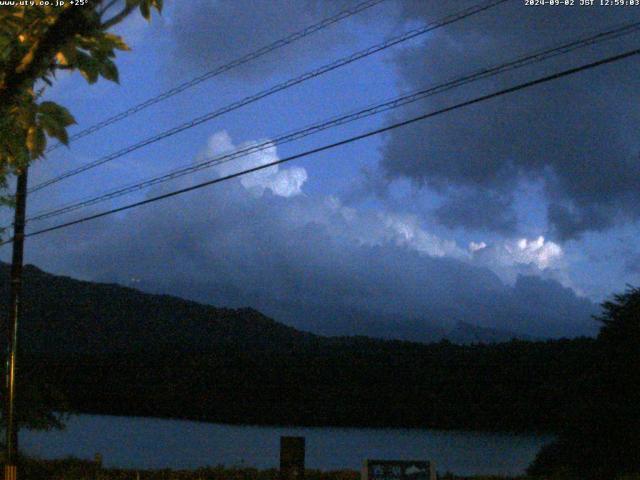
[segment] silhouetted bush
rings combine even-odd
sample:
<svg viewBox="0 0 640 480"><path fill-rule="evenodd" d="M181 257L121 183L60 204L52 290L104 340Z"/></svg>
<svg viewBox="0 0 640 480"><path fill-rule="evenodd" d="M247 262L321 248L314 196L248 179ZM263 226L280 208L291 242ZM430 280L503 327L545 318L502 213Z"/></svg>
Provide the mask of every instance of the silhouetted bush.
<svg viewBox="0 0 640 480"><path fill-rule="evenodd" d="M612 300L602 303L603 313L596 319L603 324L593 351L597 362L593 371L581 387L580 401L576 403L558 440L542 449L528 470L530 474L545 477L561 474L568 478L584 480L613 479L640 473L640 369L640 289L630 288L627 292L617 295Z"/></svg>

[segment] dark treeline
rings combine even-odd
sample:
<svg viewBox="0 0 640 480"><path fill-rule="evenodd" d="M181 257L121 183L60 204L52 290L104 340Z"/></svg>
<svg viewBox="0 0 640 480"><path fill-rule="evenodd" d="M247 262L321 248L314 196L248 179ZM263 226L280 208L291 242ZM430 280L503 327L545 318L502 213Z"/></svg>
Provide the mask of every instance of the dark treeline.
<svg viewBox="0 0 640 480"><path fill-rule="evenodd" d="M564 478L587 480L639 478L640 474L640 411L640 369L640 288L629 288L625 293L617 294L610 300L603 303L602 313L598 319L601 325L594 352L597 356L593 374L581 389L581 396L574 404L566 423L561 430L558 440L543 448L529 469L529 473L543 477L561 472ZM571 377L566 382L574 382Z"/></svg>
<svg viewBox="0 0 640 480"><path fill-rule="evenodd" d="M515 341L500 344L460 346L445 342L426 344L361 338L329 338L305 333L279 323L252 309L221 309L165 295L152 295L117 285L100 284L51 275L29 265L25 269L24 317L21 323L19 373L26 420L50 421L47 406L52 403L64 409L82 412L175 417L224 422L269 424L393 426L520 431L560 431L573 411L572 405L582 397L598 362L594 338L539 342ZM7 297L8 284L0 281L0 308ZM8 265L0 264L1 278L7 278ZM61 393L66 405L50 392Z"/></svg>
<svg viewBox="0 0 640 480"><path fill-rule="evenodd" d="M164 295L152 295L116 285L98 284L53 276L32 267L25 268L25 313L22 323L19 361L18 412L23 424L50 426L56 421L53 411L168 417L232 423L361 426L394 426L451 429L557 433L557 441L541 450L529 472L545 479L559 471L566 478L603 479L640 471L640 319L640 289L632 289L603 304L598 337L547 341L516 340L497 344L455 345L445 341L429 344L359 338L329 338L302 332L277 322L252 309L221 309ZM0 295L8 288L0 284Z"/></svg>
<svg viewBox="0 0 640 480"><path fill-rule="evenodd" d="M582 339L540 342L515 341L492 345L459 346L444 342L428 345L360 339L335 339L283 349L256 349L252 351L230 345L218 345L214 351L197 353L122 352L110 355L22 356L22 367L64 394L71 411L110 414L173 417L232 423L427 427L434 428L554 432L561 430L585 391L596 362L593 339Z"/></svg>

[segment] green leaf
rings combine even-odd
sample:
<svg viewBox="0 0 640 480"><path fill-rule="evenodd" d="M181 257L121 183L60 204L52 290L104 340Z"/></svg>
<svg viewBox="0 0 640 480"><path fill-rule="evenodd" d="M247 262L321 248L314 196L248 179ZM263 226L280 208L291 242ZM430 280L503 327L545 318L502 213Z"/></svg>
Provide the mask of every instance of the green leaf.
<svg viewBox="0 0 640 480"><path fill-rule="evenodd" d="M38 124L49 136L57 139L62 143L66 145L68 144L68 134L66 130L67 126L75 123L74 119L67 109L53 102L48 101L46 102L42 102L39 106Z"/></svg>
<svg viewBox="0 0 640 480"><path fill-rule="evenodd" d="M149 20L151 15L150 6L150 0L143 0L140 4L140 10L142 15L145 19Z"/></svg>
<svg viewBox="0 0 640 480"><path fill-rule="evenodd" d="M68 135L66 129L62 124L58 123L55 119L51 117L44 116L40 118L40 125L46 132L50 137L58 139L62 143L66 145L68 144Z"/></svg>
<svg viewBox="0 0 640 480"><path fill-rule="evenodd" d="M99 72L97 68L93 66L87 66L84 68L80 68L80 72L85 79L89 84L93 84L94 83L98 80Z"/></svg>
<svg viewBox="0 0 640 480"><path fill-rule="evenodd" d="M67 108L50 101L46 101L39 104L38 109L39 113L45 117L49 117L53 119L62 126L65 127L76 123L74 117L70 113Z"/></svg>
<svg viewBox="0 0 640 480"><path fill-rule="evenodd" d="M54 134L54 138L57 138L60 142L66 146L69 142L68 134L66 128L59 128L61 129L57 130L55 136Z"/></svg>
<svg viewBox="0 0 640 480"><path fill-rule="evenodd" d="M31 101L23 101L17 110L17 114L15 118L18 122L23 128L27 128L35 123L36 119L37 109L37 105Z"/></svg>
<svg viewBox="0 0 640 480"><path fill-rule="evenodd" d="M82 52L78 52L77 57L77 64L78 68L87 81L87 82L91 84L95 83L98 79L100 72L100 67L97 61L91 56L87 54Z"/></svg>
<svg viewBox="0 0 640 480"><path fill-rule="evenodd" d="M124 51L129 51L130 47L126 44L122 37L111 33L105 33L104 37L110 44L111 48L113 48Z"/></svg>
<svg viewBox="0 0 640 480"><path fill-rule="evenodd" d="M64 66L70 66L74 64L77 60L77 55L75 46L66 46L59 51L56 55L56 58L59 63Z"/></svg>
<svg viewBox="0 0 640 480"><path fill-rule="evenodd" d="M119 83L119 79L118 70L114 62L110 60L105 60L102 64L100 70L101 74L105 79L113 81L116 83Z"/></svg>

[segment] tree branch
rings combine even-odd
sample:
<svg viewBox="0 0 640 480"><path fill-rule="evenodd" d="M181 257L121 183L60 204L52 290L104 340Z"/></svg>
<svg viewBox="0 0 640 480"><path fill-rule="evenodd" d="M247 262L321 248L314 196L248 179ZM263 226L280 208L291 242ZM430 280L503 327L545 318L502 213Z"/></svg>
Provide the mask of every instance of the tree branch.
<svg viewBox="0 0 640 480"><path fill-rule="evenodd" d="M85 32L94 27L82 9L72 7L64 10L42 38L34 43L27 54L7 66L7 75L0 85L0 110L4 110L12 105L20 94L47 70L52 57L72 38L77 34Z"/></svg>

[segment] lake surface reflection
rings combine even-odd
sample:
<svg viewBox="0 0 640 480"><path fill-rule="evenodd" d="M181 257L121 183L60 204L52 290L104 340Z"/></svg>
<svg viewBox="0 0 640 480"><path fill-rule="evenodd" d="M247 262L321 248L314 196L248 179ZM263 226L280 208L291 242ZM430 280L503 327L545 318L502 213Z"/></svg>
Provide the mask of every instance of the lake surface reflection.
<svg viewBox="0 0 640 480"><path fill-rule="evenodd" d="M515 475L522 473L542 445L552 440L549 436L494 434L471 432L450 432L433 430L240 426L187 421L148 418L89 415L77 415L69 418L66 430L49 432L21 431L20 446L25 452L45 458L60 458L71 455L82 458L93 458L95 453L101 453L106 467L141 468L168 468L177 469L219 465L265 468L277 468L279 464L279 436L292 435L306 437L306 464L308 468L327 470L348 468L359 470L364 459L418 459L433 460L439 472L449 471L463 475L486 474Z"/></svg>

